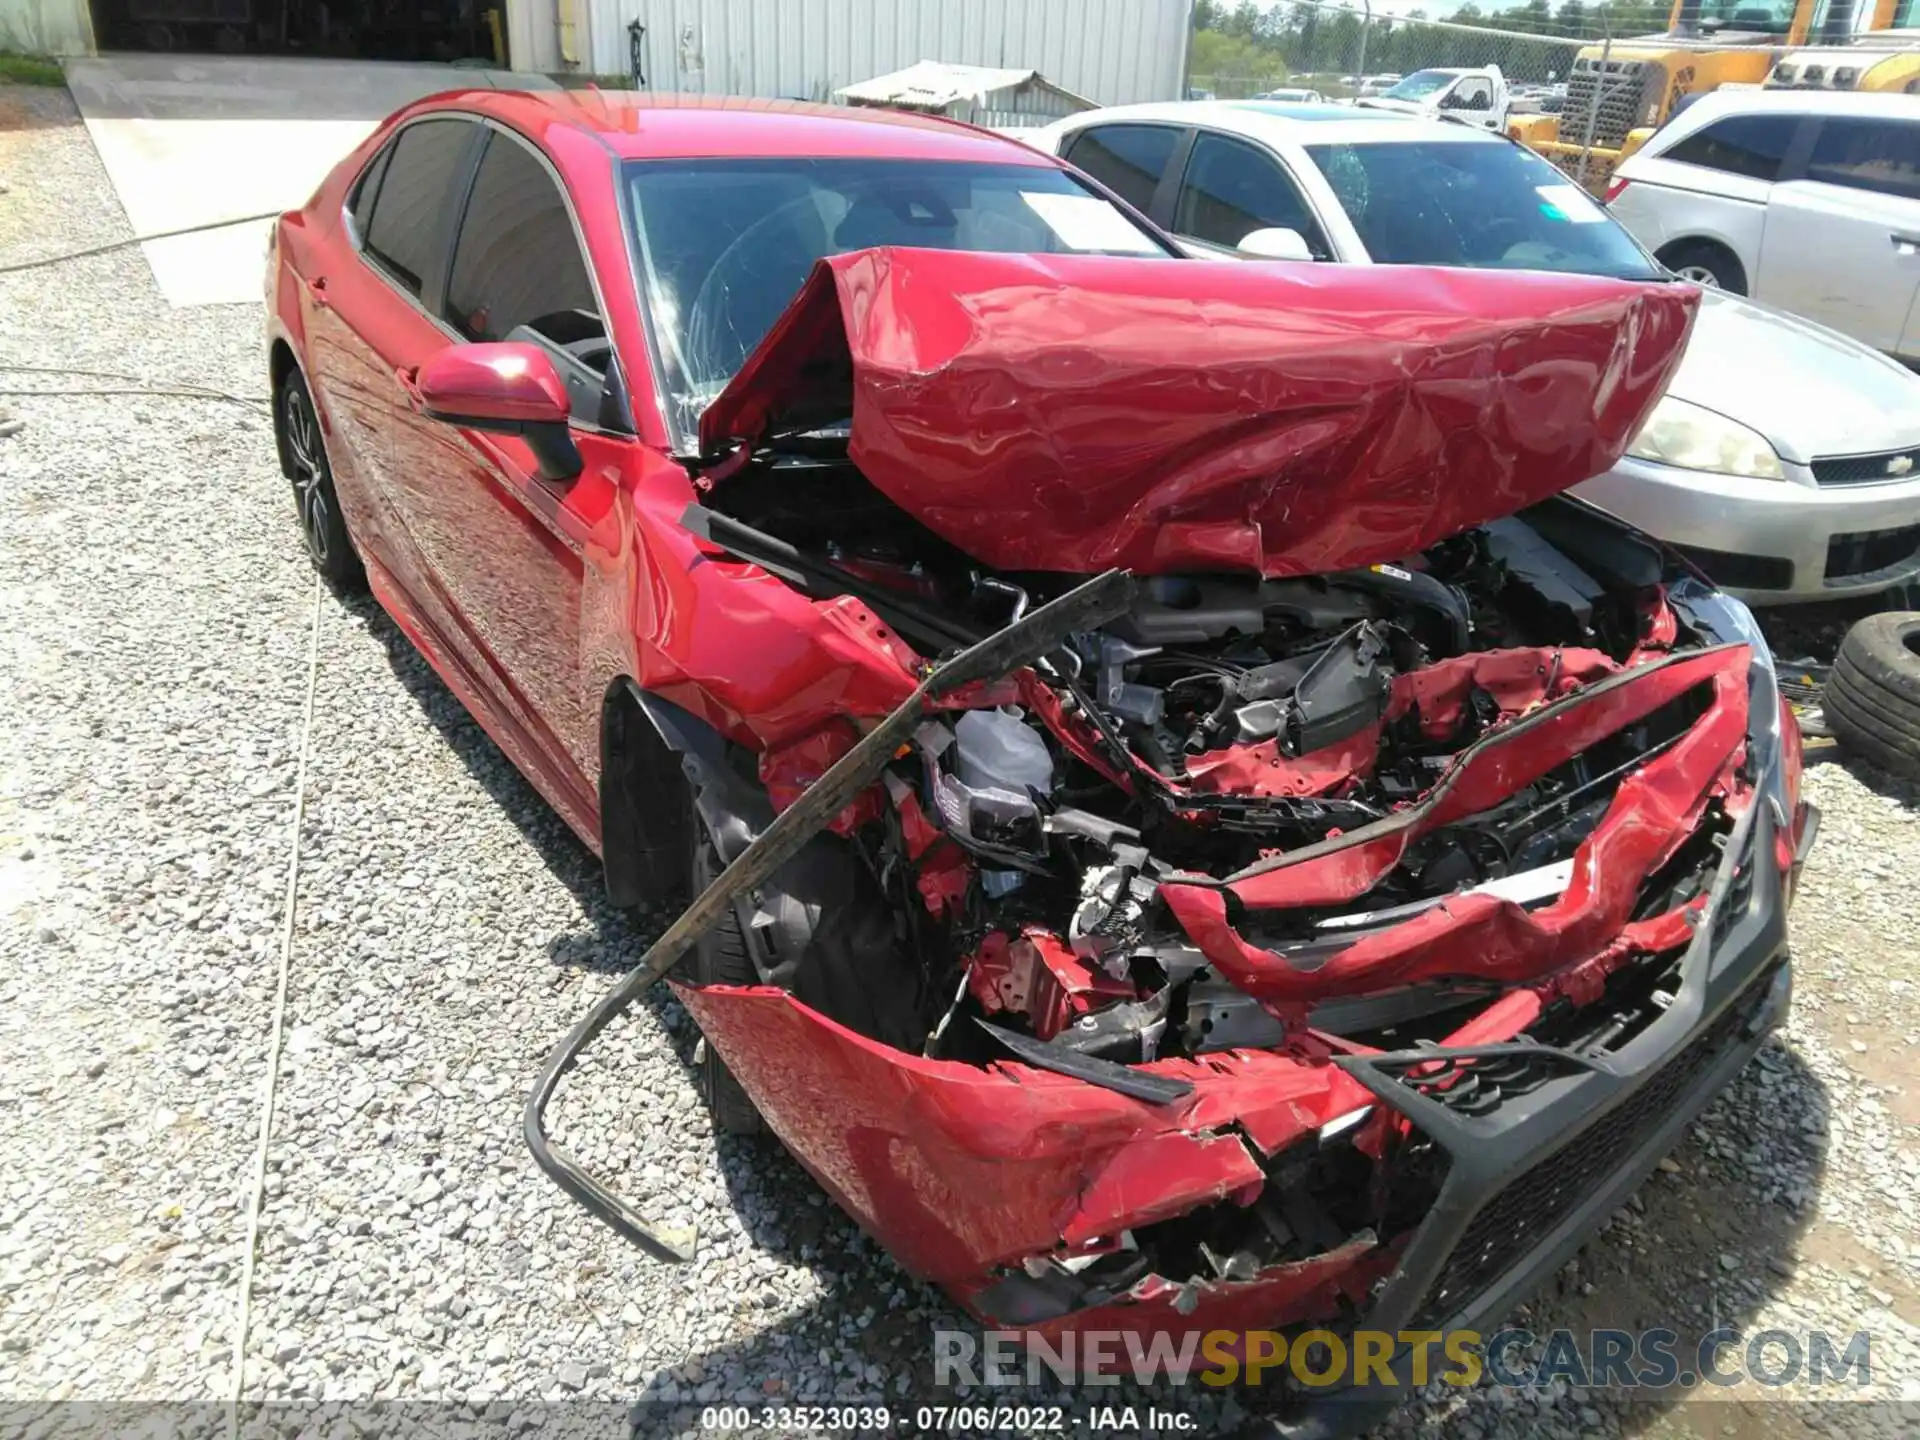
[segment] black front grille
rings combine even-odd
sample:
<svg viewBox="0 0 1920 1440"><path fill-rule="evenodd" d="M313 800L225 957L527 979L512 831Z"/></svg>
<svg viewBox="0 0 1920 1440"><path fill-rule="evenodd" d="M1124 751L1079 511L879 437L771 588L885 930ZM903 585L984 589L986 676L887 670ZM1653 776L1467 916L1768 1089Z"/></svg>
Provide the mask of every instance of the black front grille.
<svg viewBox="0 0 1920 1440"><path fill-rule="evenodd" d="M1825 572L1827 580L1856 578L1901 565L1920 554L1920 526L1910 526L1892 530L1841 534L1833 537L1829 543Z"/></svg>
<svg viewBox="0 0 1920 1440"><path fill-rule="evenodd" d="M1814 460L1811 467L1816 481L1821 486L1840 486L1882 483L1910 478L1920 478L1920 447L1905 450L1853 456L1832 457Z"/></svg>
<svg viewBox="0 0 1920 1440"><path fill-rule="evenodd" d="M1414 1328L1437 1328L1523 1259L1533 1247L1546 1239L1578 1205L1601 1188L1626 1162L1643 1137L1671 1114L1676 1102L1728 1047L1766 992L1769 976L1764 978L1605 1116L1498 1190L1475 1215L1420 1305Z"/></svg>
<svg viewBox="0 0 1920 1440"><path fill-rule="evenodd" d="M1399 1083L1463 1115L1488 1115L1507 1102L1536 1090L1551 1080L1588 1069L1574 1057L1550 1048L1516 1048L1477 1055L1436 1050L1432 1058L1386 1056L1375 1060L1376 1067L1394 1074Z"/></svg>
<svg viewBox="0 0 1920 1440"><path fill-rule="evenodd" d="M1568 92L1561 114L1558 137L1562 143L1582 144L1586 140L1588 117L1592 116L1592 145L1607 149L1620 149L1628 132L1642 123L1646 108L1648 81L1659 77L1660 71L1642 61L1607 61L1604 65L1597 59L1579 58L1568 77Z"/></svg>
<svg viewBox="0 0 1920 1440"><path fill-rule="evenodd" d="M1780 557L1744 555L1691 546L1678 546L1680 551L1718 585L1751 590L1785 590L1793 587L1794 567L1791 561Z"/></svg>

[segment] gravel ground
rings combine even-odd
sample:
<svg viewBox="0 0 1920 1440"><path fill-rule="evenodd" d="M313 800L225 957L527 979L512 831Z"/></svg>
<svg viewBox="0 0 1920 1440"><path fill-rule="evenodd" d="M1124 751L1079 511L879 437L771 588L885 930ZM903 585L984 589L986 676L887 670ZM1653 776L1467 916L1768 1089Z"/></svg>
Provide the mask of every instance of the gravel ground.
<svg viewBox="0 0 1920 1440"><path fill-rule="evenodd" d="M283 922L310 642L318 660L278 1102L267 1161L242 1391L247 1399L635 1400L642 1434L693 1429L701 1402L846 1399L954 1403L931 1385L929 1329L962 1320L863 1239L776 1147L715 1138L692 1081L687 1019L664 998L603 1040L558 1104L559 1135L589 1164L619 1172L648 1213L701 1228L699 1260L679 1269L645 1262L537 1176L517 1134L521 1093L547 1044L636 956L647 935L601 903L596 866L375 608L316 594L262 413L200 398L13 394L117 383L1 370L0 412L24 423L0 445L0 1011L7 1116L0 1147L0 1399L225 1399L235 1383L233 1348ZM1528 1325L1872 1329L1876 1396L1920 1400L1920 1036L1911 987L1920 980L1920 795L1817 751L1806 784L1828 819L1795 912L1799 986L1794 1019L1634 1201L1523 1316ZM137 251L0 278L0 364L81 366L258 395L264 384L257 308L166 309ZM1389 1427L1461 1436L1914 1433L1920 1411L1851 1405L1631 1401L1560 1385L1540 1393L1435 1393ZM0 264L125 236L125 220L63 92L0 89ZM1153 1396L1212 1432L1239 1413L1233 1396ZM1828 627L1788 617L1782 644L1818 643Z"/></svg>

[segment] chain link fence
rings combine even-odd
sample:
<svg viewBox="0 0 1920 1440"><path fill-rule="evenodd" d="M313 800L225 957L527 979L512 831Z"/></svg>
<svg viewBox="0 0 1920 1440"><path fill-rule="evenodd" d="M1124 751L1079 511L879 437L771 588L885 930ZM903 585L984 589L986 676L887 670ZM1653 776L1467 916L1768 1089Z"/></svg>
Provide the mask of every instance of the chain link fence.
<svg viewBox="0 0 1920 1440"><path fill-rule="evenodd" d="M1434 113L1504 131L1534 148L1596 192L1603 190L1615 165L1688 94L1724 83L1759 85L1786 44L1784 30L1792 9L1780 11L1780 37L1731 41L1668 38L1665 7L1611 5L1591 14L1575 0L1550 19L1543 0L1500 14L1503 20L1522 14L1532 23L1528 31L1373 13L1370 1L1296 0L1264 11L1220 17L1248 33L1203 28L1196 36L1188 89L1190 98L1318 100L1343 104L1379 97L1413 101ZM1498 85L1466 85L1423 70L1497 68L1505 100Z"/></svg>

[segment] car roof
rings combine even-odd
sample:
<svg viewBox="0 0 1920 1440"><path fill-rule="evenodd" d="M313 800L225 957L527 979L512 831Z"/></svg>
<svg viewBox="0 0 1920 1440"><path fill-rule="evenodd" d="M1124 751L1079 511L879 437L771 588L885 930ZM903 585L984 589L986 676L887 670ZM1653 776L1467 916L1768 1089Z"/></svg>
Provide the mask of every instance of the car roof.
<svg viewBox="0 0 1920 1440"><path fill-rule="evenodd" d="M1103 108L1071 117L1060 128L1070 132L1092 123L1139 122L1210 125L1276 146L1434 140L1505 143L1504 138L1478 127L1433 120L1405 112L1328 104L1263 101L1217 101L1163 102Z"/></svg>
<svg viewBox="0 0 1920 1440"><path fill-rule="evenodd" d="M1774 90L1729 90L1724 88L1701 95L1679 116L1693 128L1702 118L1745 113L1785 113L1819 115L1862 115L1878 118L1906 118L1920 120L1920 97L1901 93L1778 89Z"/></svg>
<svg viewBox="0 0 1920 1440"><path fill-rule="evenodd" d="M432 97L418 109L457 104L536 133L557 123L592 134L619 158L868 157L1046 166L1059 164L1052 157L984 129L942 118L874 108L819 104L798 100L664 94L588 89L529 92L476 90Z"/></svg>

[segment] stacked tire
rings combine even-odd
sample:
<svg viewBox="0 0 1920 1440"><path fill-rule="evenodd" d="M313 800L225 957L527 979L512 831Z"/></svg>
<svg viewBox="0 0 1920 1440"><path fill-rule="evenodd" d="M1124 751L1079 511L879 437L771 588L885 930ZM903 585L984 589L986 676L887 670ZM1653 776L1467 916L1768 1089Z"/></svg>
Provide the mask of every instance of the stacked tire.
<svg viewBox="0 0 1920 1440"><path fill-rule="evenodd" d="M1857 623L1844 638L1824 693L1823 706L1830 729L1845 748L1888 773L1920 779L1920 611L1875 614Z"/></svg>

